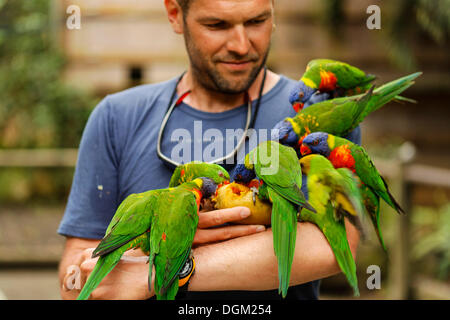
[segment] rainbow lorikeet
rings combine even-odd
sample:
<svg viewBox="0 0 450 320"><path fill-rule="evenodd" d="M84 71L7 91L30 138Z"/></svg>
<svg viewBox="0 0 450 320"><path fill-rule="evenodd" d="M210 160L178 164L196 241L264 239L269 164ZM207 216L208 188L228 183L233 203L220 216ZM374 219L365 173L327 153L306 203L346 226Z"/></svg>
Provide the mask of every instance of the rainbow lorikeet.
<svg viewBox="0 0 450 320"><path fill-rule="evenodd" d="M289 101L293 106L297 113L302 109L304 104L308 101L315 92L332 92L338 89L343 92L333 94L336 96L340 96L358 94L367 91L376 77L373 75L369 75L360 69L343 62L329 59L314 59L307 64L306 71L293 89L290 94Z"/></svg>
<svg viewBox="0 0 450 320"><path fill-rule="evenodd" d="M215 193L217 186L213 180L208 178L198 178L192 181L184 183L161 194L155 204L151 232L150 230L149 281L149 288L151 288L152 270L153 264L155 267L155 280L154 287L156 296L158 300L171 300L175 299L179 286L179 279L178 275L190 257L191 249L198 223L198 215L201 199L208 198Z"/></svg>
<svg viewBox="0 0 450 320"><path fill-rule="evenodd" d="M344 220L344 217L348 217L350 221L354 223L359 228L361 224L359 220L363 211L362 199L355 182L352 177L345 174L343 175L333 167L329 160L320 155L311 155L300 158L300 162L303 174L307 175L307 181L308 199L317 211L315 214L306 209L302 210L299 217L301 221L307 221L316 224L325 236L331 247L335 256L339 266L353 289L355 295L359 295L358 283L356 273L356 265L348 243Z"/></svg>
<svg viewBox="0 0 450 320"><path fill-rule="evenodd" d="M273 131L272 139L294 148L298 148L304 136L312 132L323 131L339 136L344 136L348 134L360 124L368 114L380 108L393 99L399 94L414 84L414 80L422 73L418 72L395 80L388 83L375 89L373 87L363 94L354 96L337 98L320 102L302 110L293 118L287 118L276 124L274 128L279 130Z"/></svg>
<svg viewBox="0 0 450 320"><path fill-rule="evenodd" d="M153 209L158 198L162 193L168 191L168 189L157 189L135 194L131 194L120 204L105 233L105 236L93 253L93 258L98 256L100 257L94 269L78 297L79 301L87 299L93 290L99 285L101 281L117 264L122 256L127 250L141 248L145 254L149 254L149 232L153 215ZM176 186L182 183L201 177L208 177L212 179L217 183L223 183L229 180L229 174L219 166L200 162L179 166L175 171L170 182L171 186ZM183 171L183 175L178 174Z"/></svg>
<svg viewBox="0 0 450 320"><path fill-rule="evenodd" d="M383 238L381 231L380 224L380 203L379 196L374 193L368 186L364 184L361 180L355 173L351 171L346 168L338 168L337 171L339 171L342 175L346 175L350 178L354 179L357 186L361 195L365 209L365 211L369 216L374 227L380 244L385 251L387 251Z"/></svg>
<svg viewBox="0 0 450 320"><path fill-rule="evenodd" d="M262 183L259 189L259 196L263 199L268 199L272 204L271 224L272 228L274 251L278 261L279 285L279 292L285 298L289 285L290 273L295 250L297 226L297 216L298 208L307 208L315 212L313 207L307 202L304 195L301 190L302 180L301 170L296 153L292 148L284 146L274 141L267 141L260 144L246 155L243 164L238 164L233 173L232 177L236 182L249 183L253 178L257 177Z"/></svg>
<svg viewBox="0 0 450 320"><path fill-rule="evenodd" d="M78 297L77 300L86 300L103 279L117 264L122 256L127 250L141 248L144 253L149 254L149 231L153 214L153 208L158 198L167 189L158 189L136 194L131 194L121 203L116 212L106 231L105 236L94 251L92 257L100 257L98 261Z"/></svg>
<svg viewBox="0 0 450 320"><path fill-rule="evenodd" d="M186 164L183 164L177 167L172 175L169 185L169 187L174 187L182 183L186 182L191 181L196 178L203 177L207 177L213 180L218 185L226 181L230 181L229 173L222 167L220 165L207 163L198 161L193 161Z"/></svg>
<svg viewBox="0 0 450 320"><path fill-rule="evenodd" d="M399 205L390 192L387 184L374 165L366 152L361 146L357 145L346 139L342 138L323 132L314 132L304 138L301 146L300 151L303 156L311 153L320 154L328 158L335 168L339 168L346 167L355 172L362 182L372 190L376 195L380 197L388 204L398 212L404 213L403 209Z"/></svg>

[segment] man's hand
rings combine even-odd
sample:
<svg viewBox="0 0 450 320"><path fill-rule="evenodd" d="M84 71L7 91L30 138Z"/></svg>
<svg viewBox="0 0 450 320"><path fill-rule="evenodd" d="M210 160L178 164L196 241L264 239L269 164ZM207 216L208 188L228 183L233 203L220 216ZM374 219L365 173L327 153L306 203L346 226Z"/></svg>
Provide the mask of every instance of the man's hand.
<svg viewBox="0 0 450 320"><path fill-rule="evenodd" d="M112 299L116 300L125 299L147 299L154 295L153 289L149 293L148 282L149 267L147 263L148 259L141 250L128 250L120 261L91 294L90 299ZM63 258L60 265L61 295L63 299L76 299L99 258L91 258L94 249L100 241L74 238L68 238ZM222 226L226 223L243 219L250 215L250 210L244 206L235 208L210 211L203 211L199 213L199 225L194 240L194 246L209 244L256 233L266 230L264 226L254 225L240 225Z"/></svg>
<svg viewBox="0 0 450 320"><path fill-rule="evenodd" d="M194 238L193 246L205 245L205 244L218 242L252 234L259 232L265 231L265 226L261 225L223 225L229 222L238 221L248 217L250 214L250 210L246 207L236 207L232 208L209 211L199 211L199 222L197 231Z"/></svg>
<svg viewBox="0 0 450 320"><path fill-rule="evenodd" d="M149 272L148 257L140 250L130 250L125 253L119 262L109 274L105 277L97 288L92 293L89 299L110 300L132 299L134 300L150 298L154 293L148 291L148 276ZM66 272L60 268L60 275L63 275L61 293L62 299L76 299L90 274L95 266L99 258L91 258L94 248L88 248L78 253L77 258L72 265L68 266ZM72 238L67 241L83 241L80 239Z"/></svg>

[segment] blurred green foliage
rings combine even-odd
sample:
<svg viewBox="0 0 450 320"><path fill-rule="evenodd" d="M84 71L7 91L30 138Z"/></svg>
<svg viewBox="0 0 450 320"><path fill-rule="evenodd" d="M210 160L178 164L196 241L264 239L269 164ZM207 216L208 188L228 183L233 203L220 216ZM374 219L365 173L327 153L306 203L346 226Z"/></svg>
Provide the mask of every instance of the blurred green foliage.
<svg viewBox="0 0 450 320"><path fill-rule="evenodd" d="M0 148L73 147L77 147L85 124L92 109L96 104L96 100L90 95L77 89L73 89L62 82L61 77L65 62L63 56L53 41L52 25L50 15L51 1L47 0L22 1L0 0L0 97Z"/></svg>
<svg viewBox="0 0 450 320"><path fill-rule="evenodd" d="M71 186L74 170L73 168L4 168L0 170L0 203L2 206L29 205L59 205L67 199Z"/></svg>
<svg viewBox="0 0 450 320"><path fill-rule="evenodd" d="M429 270L427 270L430 274L442 280L450 280L450 202L447 200L439 209L427 207L416 207L413 213L413 230L412 241L413 245L412 256L416 263L425 265L419 269L424 270L426 265Z"/></svg>
<svg viewBox="0 0 450 320"><path fill-rule="evenodd" d="M397 1L382 2L380 6L382 10L381 14L382 24L380 41L389 48L389 56L392 63L401 69L409 71L417 69L417 61L412 43L415 37L421 37L437 44L443 46L447 43L450 33L450 0L395 0ZM346 21L345 11L343 9L349 2L342 0L323 0L323 19L331 33L335 34ZM425 46L427 42L423 42Z"/></svg>
<svg viewBox="0 0 450 320"><path fill-rule="evenodd" d="M393 6L391 15L387 21L387 32L383 40L388 39L389 43L391 60L399 67L408 70L417 69L417 63L411 43L411 39L419 35L427 38L438 45L444 45L448 39L450 32L450 0L400 0L389 4Z"/></svg>
<svg viewBox="0 0 450 320"><path fill-rule="evenodd" d="M70 87L61 80L65 64L64 56L59 50L60 44L55 41L55 33L51 18L51 0L20 1L14 0L0 0L0 148L54 148L77 147L85 124L92 109L99 102L93 95ZM67 197L73 174L73 168L28 169L18 168L5 168L0 170L0 203L5 204L25 203L34 200L49 202L61 201Z"/></svg>

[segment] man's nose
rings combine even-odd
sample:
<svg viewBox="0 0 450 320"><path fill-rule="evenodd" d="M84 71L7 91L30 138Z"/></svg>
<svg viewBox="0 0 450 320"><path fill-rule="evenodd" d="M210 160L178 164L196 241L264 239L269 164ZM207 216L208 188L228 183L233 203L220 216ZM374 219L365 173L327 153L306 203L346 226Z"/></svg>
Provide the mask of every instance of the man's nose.
<svg viewBox="0 0 450 320"><path fill-rule="evenodd" d="M250 50L251 44L246 31L245 27L242 25L238 25L233 28L231 34L230 32L230 37L227 43L227 47L228 51L234 52L236 54L240 56L244 56L248 54L249 50Z"/></svg>

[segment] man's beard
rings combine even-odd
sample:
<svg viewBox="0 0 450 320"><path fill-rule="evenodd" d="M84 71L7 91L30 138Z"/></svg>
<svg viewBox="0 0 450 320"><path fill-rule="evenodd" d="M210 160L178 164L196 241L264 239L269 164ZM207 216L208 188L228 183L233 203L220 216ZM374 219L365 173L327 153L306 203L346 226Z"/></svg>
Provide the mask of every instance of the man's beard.
<svg viewBox="0 0 450 320"><path fill-rule="evenodd" d="M188 31L185 27L185 42L187 51L189 56L190 62L195 80L201 84L206 89L226 94L239 94L247 91L253 83L264 66L268 56L270 45L269 46L264 54L264 57L259 65L253 67L248 77L239 83L225 79L218 70L213 67L208 63L204 63L205 60L202 60L202 55L193 42ZM242 57L240 56L227 57L226 61L256 61L259 57L254 54L254 55Z"/></svg>

